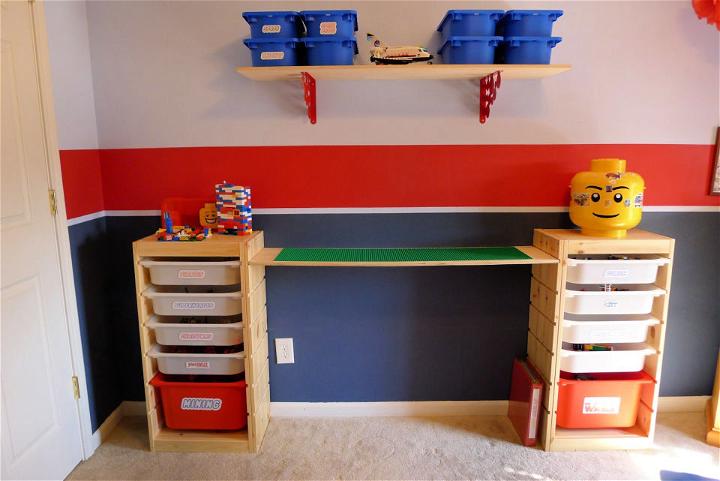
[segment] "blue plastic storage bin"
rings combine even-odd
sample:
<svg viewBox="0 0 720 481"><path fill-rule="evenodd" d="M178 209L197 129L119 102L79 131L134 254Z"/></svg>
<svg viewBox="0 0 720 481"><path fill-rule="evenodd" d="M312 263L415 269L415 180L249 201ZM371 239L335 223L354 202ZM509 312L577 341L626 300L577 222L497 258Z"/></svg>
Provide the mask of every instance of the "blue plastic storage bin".
<svg viewBox="0 0 720 481"><path fill-rule="evenodd" d="M347 37L352 37L358 29L357 22L357 12L354 10L317 10L313 11L301 11L300 13L305 24L308 37L330 36Z"/></svg>
<svg viewBox="0 0 720 481"><path fill-rule="evenodd" d="M438 52L443 58L443 62L447 64L494 64L495 49L502 40L502 37L496 36L454 36L447 39Z"/></svg>
<svg viewBox="0 0 720 481"><path fill-rule="evenodd" d="M496 31L496 24L504 14L504 10L449 10L436 30L440 32L444 43L450 36L494 36Z"/></svg>
<svg viewBox="0 0 720 481"><path fill-rule="evenodd" d="M251 38L296 38L303 35L304 29L301 16L298 12L290 11L267 11L265 12L243 12L242 16L251 27Z"/></svg>
<svg viewBox="0 0 720 481"><path fill-rule="evenodd" d="M354 55L358 53L357 43L353 36L341 38L324 36L326 37L309 37L302 39L305 49L308 65L352 65Z"/></svg>
<svg viewBox="0 0 720 481"><path fill-rule="evenodd" d="M300 40L296 38L249 38L244 40L245 45L250 49L252 57L252 63L254 67L273 66L291 66L301 64L299 52L301 45Z"/></svg>
<svg viewBox="0 0 720 481"><path fill-rule="evenodd" d="M505 37L498 50L498 62L509 64L550 64L551 51L562 39L559 37Z"/></svg>
<svg viewBox="0 0 720 481"><path fill-rule="evenodd" d="M552 35L553 23L563 14L563 10L511 10L506 12L497 25L497 34L505 36L541 36L548 37Z"/></svg>

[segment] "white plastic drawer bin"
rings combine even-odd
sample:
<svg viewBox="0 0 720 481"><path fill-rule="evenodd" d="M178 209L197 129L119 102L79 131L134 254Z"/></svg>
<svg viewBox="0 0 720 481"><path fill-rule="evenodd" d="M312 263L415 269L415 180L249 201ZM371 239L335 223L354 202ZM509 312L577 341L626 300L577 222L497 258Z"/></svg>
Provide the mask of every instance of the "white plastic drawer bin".
<svg viewBox="0 0 720 481"><path fill-rule="evenodd" d="M239 344L243 342L242 328L243 324L239 319L241 317L227 319L211 317L207 319L211 322L192 323L180 321L184 319L179 316L158 317L153 315L147 323L147 327L154 330L157 342L162 345L220 346L230 346ZM212 319L227 320L232 322L215 323Z"/></svg>
<svg viewBox="0 0 720 481"><path fill-rule="evenodd" d="M560 370L572 373L628 372L637 372L643 369L646 356L655 354L656 350L644 344L621 344L613 346L614 351L573 351L571 344L564 343L560 355Z"/></svg>
<svg viewBox="0 0 720 481"><path fill-rule="evenodd" d="M659 324L658 320L650 316L643 316L635 315L618 317L598 315L594 316L586 316L566 314L563 321L562 341L570 343L637 343L644 342L647 338L647 333L650 326Z"/></svg>
<svg viewBox="0 0 720 481"><path fill-rule="evenodd" d="M582 284L650 284L655 282L659 266L668 264L669 259L658 256L627 256L627 258L618 258L621 256L595 255L587 255L585 256L575 256L568 259L567 264L567 282Z"/></svg>
<svg viewBox="0 0 720 481"><path fill-rule="evenodd" d="M624 285L623 290L605 291L603 286L591 285L577 285L568 283L565 295L565 312L572 314L649 314L652 310L654 298L662 295L666 292L653 285Z"/></svg>
<svg viewBox="0 0 720 481"><path fill-rule="evenodd" d="M241 292L238 286L232 286L212 288L195 286L186 287L187 292L172 292L171 289L153 286L145 290L143 295L152 300L154 314L176 316L230 316L242 314L242 305Z"/></svg>
<svg viewBox="0 0 720 481"><path fill-rule="evenodd" d="M155 344L147 355L156 359L158 364L158 368L163 374L178 375L229 375L238 374L244 372L244 352L224 354L184 353L168 352L172 350Z"/></svg>
<svg viewBox="0 0 720 481"><path fill-rule="evenodd" d="M144 267L149 269L151 283L157 285L231 285L240 283L240 262L236 260L232 261L165 261L143 260L139 263Z"/></svg>

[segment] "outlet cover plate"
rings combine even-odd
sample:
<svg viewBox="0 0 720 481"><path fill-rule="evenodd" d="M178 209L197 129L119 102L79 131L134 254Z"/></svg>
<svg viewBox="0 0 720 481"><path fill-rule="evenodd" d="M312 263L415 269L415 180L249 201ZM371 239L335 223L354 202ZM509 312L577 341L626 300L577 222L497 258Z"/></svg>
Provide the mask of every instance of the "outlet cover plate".
<svg viewBox="0 0 720 481"><path fill-rule="evenodd" d="M290 364L294 363L294 355L293 338L275 338L276 358L277 364Z"/></svg>

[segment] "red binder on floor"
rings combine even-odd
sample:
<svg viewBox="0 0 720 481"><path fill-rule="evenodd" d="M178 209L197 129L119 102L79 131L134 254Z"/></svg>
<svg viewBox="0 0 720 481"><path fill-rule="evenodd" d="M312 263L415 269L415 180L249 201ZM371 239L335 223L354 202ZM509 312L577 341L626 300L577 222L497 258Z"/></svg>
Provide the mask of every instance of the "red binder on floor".
<svg viewBox="0 0 720 481"><path fill-rule="evenodd" d="M513 365L511 389L509 403L508 416L524 445L533 446L537 444L538 429L542 400L543 380L528 360L515 359Z"/></svg>

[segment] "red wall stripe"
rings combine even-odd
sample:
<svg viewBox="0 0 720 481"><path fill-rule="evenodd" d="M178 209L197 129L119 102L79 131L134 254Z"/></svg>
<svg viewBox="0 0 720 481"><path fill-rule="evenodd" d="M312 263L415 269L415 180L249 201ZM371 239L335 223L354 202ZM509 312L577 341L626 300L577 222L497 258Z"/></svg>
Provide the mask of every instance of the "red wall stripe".
<svg viewBox="0 0 720 481"><path fill-rule="evenodd" d="M601 157L618 157L628 159L629 170L640 173L646 180L646 205L703 206L718 205L720 199L707 195L713 162L714 145L647 145L643 144L585 145L334 146L256 147L219 147L112 149L100 151L105 210L137 210L158 209L162 199L169 196L212 197L214 184L222 180L252 186L254 208L481 206L565 206L568 201L568 186L573 173L589 168L590 159Z"/></svg>
<svg viewBox="0 0 720 481"><path fill-rule="evenodd" d="M60 154L61 168L63 180L63 188L65 196L66 209L68 218L73 218L99 211L104 209L103 185L101 171L100 150L61 150Z"/></svg>

